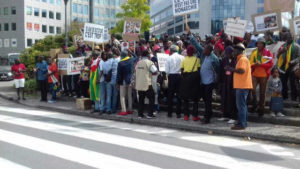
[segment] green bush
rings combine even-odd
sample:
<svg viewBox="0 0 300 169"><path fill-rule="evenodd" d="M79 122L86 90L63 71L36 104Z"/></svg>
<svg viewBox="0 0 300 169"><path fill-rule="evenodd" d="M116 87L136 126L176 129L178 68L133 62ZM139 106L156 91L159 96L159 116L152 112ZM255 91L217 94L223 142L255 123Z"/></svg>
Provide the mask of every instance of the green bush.
<svg viewBox="0 0 300 169"><path fill-rule="evenodd" d="M29 94L35 93L38 88L37 80L34 78L35 79L30 79L25 82L25 92Z"/></svg>

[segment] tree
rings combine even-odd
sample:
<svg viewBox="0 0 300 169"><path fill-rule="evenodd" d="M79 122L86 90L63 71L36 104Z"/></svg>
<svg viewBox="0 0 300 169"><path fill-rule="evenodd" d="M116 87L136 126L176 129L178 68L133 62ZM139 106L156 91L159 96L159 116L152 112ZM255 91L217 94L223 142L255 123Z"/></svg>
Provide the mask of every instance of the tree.
<svg viewBox="0 0 300 169"><path fill-rule="evenodd" d="M150 26L152 25L149 14L150 10L150 6L148 4L148 0L127 0L127 2L121 5L122 11L115 16L120 19L114 29L112 29L110 33L114 34L117 33L121 33L123 32L124 22L125 18L128 17L138 18L142 20L141 34L142 33L145 31L149 31Z"/></svg>

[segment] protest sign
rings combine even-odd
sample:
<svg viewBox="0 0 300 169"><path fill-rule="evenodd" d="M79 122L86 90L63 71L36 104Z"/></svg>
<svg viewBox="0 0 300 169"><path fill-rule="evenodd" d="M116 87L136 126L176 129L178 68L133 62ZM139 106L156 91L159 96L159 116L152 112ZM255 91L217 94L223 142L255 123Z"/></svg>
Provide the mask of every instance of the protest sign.
<svg viewBox="0 0 300 169"><path fill-rule="evenodd" d="M242 38L244 37L247 24L248 23L247 20L232 19L228 19L230 20L227 20L227 23L225 33L232 36L238 37L242 37Z"/></svg>
<svg viewBox="0 0 300 169"><path fill-rule="evenodd" d="M68 64L70 56L69 54L59 54L58 57L58 66L59 74L62 75L67 75Z"/></svg>
<svg viewBox="0 0 300 169"><path fill-rule="evenodd" d="M276 30L280 30L282 26L281 15L280 11L272 11L264 13L252 15L252 21L254 25L255 32L258 33L263 33L269 30L275 31Z"/></svg>
<svg viewBox="0 0 300 169"><path fill-rule="evenodd" d="M129 42L122 42L121 45L121 51L123 51L129 49Z"/></svg>
<svg viewBox="0 0 300 169"><path fill-rule="evenodd" d="M83 65L84 67L84 61L85 57L80 57L76 58L70 58L68 64L67 74L70 75L76 75L81 73L81 69Z"/></svg>
<svg viewBox="0 0 300 169"><path fill-rule="evenodd" d="M142 23L140 19L132 18L126 18L124 24L123 36L123 40L126 41L130 40L137 41L139 40L139 36L141 29L141 25Z"/></svg>
<svg viewBox="0 0 300 169"><path fill-rule="evenodd" d="M85 41L99 43L103 43L104 41L104 26L95 24L87 23L85 23L84 27L83 40Z"/></svg>
<svg viewBox="0 0 300 169"><path fill-rule="evenodd" d="M173 12L174 16L176 16L185 15L190 13L197 12L199 9L199 1L197 0L172 0L173 2Z"/></svg>
<svg viewBox="0 0 300 169"><path fill-rule="evenodd" d="M298 36L296 35L300 35L300 17L296 17L298 18L291 19L290 22L290 27L292 31L294 34L294 35Z"/></svg>
<svg viewBox="0 0 300 169"><path fill-rule="evenodd" d="M295 0L264 0L264 10L266 11L279 10L279 8L281 12L289 12L294 10L295 8Z"/></svg>
<svg viewBox="0 0 300 169"><path fill-rule="evenodd" d="M168 58L169 57L171 57L167 54L161 53L157 53L157 57L158 61L159 71L164 72L165 70L165 65Z"/></svg>
<svg viewBox="0 0 300 169"><path fill-rule="evenodd" d="M106 29L105 27L104 32L104 43L108 43L110 40L110 35L107 27Z"/></svg>

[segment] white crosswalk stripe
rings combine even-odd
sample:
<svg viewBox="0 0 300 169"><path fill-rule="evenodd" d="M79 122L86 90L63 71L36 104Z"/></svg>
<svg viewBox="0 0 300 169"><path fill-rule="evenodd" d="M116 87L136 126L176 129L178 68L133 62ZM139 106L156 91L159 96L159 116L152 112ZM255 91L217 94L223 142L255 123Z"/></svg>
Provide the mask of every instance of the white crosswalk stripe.
<svg viewBox="0 0 300 169"><path fill-rule="evenodd" d="M0 158L0 167L3 169L31 169L27 167L13 162L2 158Z"/></svg>
<svg viewBox="0 0 300 169"><path fill-rule="evenodd" d="M259 168L270 169L284 169L284 167L244 160L237 159L224 155L208 152L177 146L156 142L122 136L100 132L91 131L82 129L49 123L41 122L19 118L2 115L0 115L0 121L16 125L33 128L46 131L50 131L54 133L67 135L107 143L129 148L140 150L153 153L200 163L223 168L231 168L233 169L241 167L247 169ZM98 168L99 166L108 165L101 168L122 168L142 168L156 168L136 162L120 158L106 155L100 153L82 149L33 137L1 130L0 131L0 135L6 137L1 137L0 140L41 152L47 154L70 160L94 167ZM26 114L33 114L38 115L39 111L27 111ZM104 159L106 162L99 164L96 159ZM21 113L21 110L13 109L15 110L10 109L9 111ZM115 160L118 161L118 165L111 162ZM57 150L61 150L61 153L57 153ZM76 156L75 154L80 154L80 156ZM24 144L23 140L27 140ZM51 114L44 113L51 116Z"/></svg>

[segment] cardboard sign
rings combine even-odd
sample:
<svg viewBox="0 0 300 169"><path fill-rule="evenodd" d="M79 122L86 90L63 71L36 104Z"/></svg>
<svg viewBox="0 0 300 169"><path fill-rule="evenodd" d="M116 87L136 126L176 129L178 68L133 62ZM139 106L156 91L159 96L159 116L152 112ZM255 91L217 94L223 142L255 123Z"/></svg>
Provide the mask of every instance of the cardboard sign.
<svg viewBox="0 0 300 169"><path fill-rule="evenodd" d="M290 22L290 26L291 30L294 34L294 35L298 36L296 35L300 35L300 17L296 17L298 18L291 19Z"/></svg>
<svg viewBox="0 0 300 169"><path fill-rule="evenodd" d="M51 59L56 58L57 55L61 53L61 49L50 49L50 55Z"/></svg>
<svg viewBox="0 0 300 169"><path fill-rule="evenodd" d="M173 2L173 12L174 16L186 15L187 14L199 11L199 5L198 0L172 0Z"/></svg>
<svg viewBox="0 0 300 169"><path fill-rule="evenodd" d="M68 54L59 54L58 57L58 64L57 64L60 76L61 75L67 75L68 64L69 58L70 60L70 55Z"/></svg>
<svg viewBox="0 0 300 169"><path fill-rule="evenodd" d="M137 41L139 40L139 36L141 29L141 25L142 23L140 19L132 18L126 18L124 23L123 36L123 40L126 41L130 40Z"/></svg>
<svg viewBox="0 0 300 169"><path fill-rule="evenodd" d="M280 30L282 26L281 15L282 14L278 11L271 11L269 12L268 12L260 14L252 15L252 21L254 25L255 32L258 33L263 33L269 30L275 31L276 30Z"/></svg>
<svg viewBox="0 0 300 169"><path fill-rule="evenodd" d="M87 23L85 23L83 36L83 40L85 41L99 43L103 43L104 41L104 26L95 24Z"/></svg>
<svg viewBox="0 0 300 169"><path fill-rule="evenodd" d="M264 10L267 11L278 10L279 8L281 12L289 12L294 10L295 8L295 0L264 0Z"/></svg>
<svg viewBox="0 0 300 169"><path fill-rule="evenodd" d="M167 54L161 53L157 53L157 57L158 61L159 71L160 71L164 72L165 70L165 65L168 58L169 57L171 57Z"/></svg>
<svg viewBox="0 0 300 169"><path fill-rule="evenodd" d="M76 75L81 73L81 69L83 65L84 67L84 61L85 57L80 57L76 58L70 58L68 61L67 68L68 66L67 73L69 75Z"/></svg>
<svg viewBox="0 0 300 169"><path fill-rule="evenodd" d="M228 19L230 20L227 20L227 24L225 32L227 34L235 37L239 37L243 38L245 34L246 27L248 22L247 20L232 19Z"/></svg>

